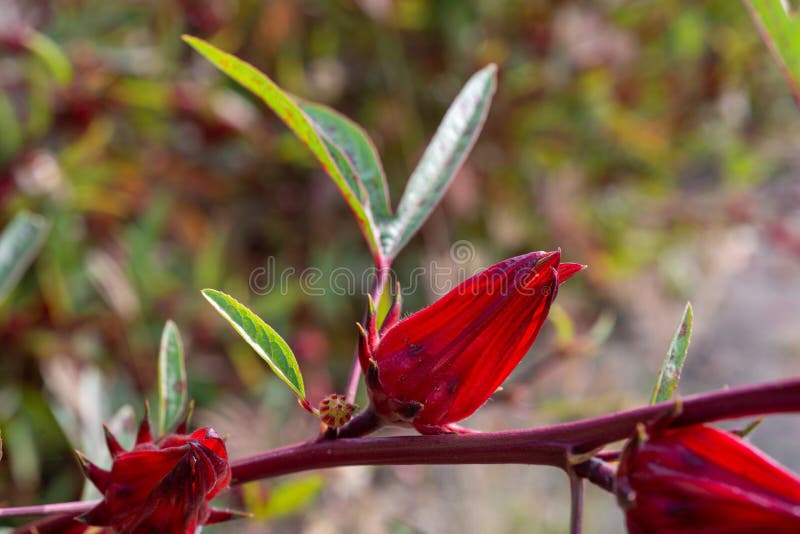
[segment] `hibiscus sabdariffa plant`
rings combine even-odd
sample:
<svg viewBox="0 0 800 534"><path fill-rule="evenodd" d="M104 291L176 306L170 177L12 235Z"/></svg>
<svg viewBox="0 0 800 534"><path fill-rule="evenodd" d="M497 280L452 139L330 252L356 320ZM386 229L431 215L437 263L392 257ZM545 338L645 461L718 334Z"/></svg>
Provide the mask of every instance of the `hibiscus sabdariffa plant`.
<svg viewBox="0 0 800 534"><path fill-rule="evenodd" d="M354 363L344 393L330 393L316 407L307 399L302 374L290 346L268 324L233 297L211 288L202 294L296 395L299 404L321 421L321 433L304 442L229 462L224 440L211 427L189 431L184 356L176 326L170 322L165 329L159 359L158 433L152 432L146 412L132 450L125 451L109 431L106 438L114 463L104 470L79 453L80 466L102 495L102 500L0 509L0 517L43 514L51 516L18 530L22 532L83 532L90 528L122 533L166 532L191 534L204 525L242 515L212 508L209 502L231 485L300 471L346 465L506 463L555 466L565 470L572 490L572 532L581 532L583 480L587 480L616 495L631 532L800 532L800 479L733 434L706 425L713 420L800 411L800 378L674 399L691 332L692 310L687 306L655 385L650 406L550 427L483 433L456 424L482 407L532 347L562 284L586 266L562 261L562 251L535 251L501 261L470 278L429 306L404 317L399 286L384 317L379 317L375 306L388 290L392 262L438 203L477 138L495 90L497 69L492 64L477 72L459 93L410 178L397 207L393 212L380 159L365 130L333 110L289 95L252 66L193 36L184 40L209 61L260 98L305 143L340 190L366 240L376 267L375 281L365 303L364 321L357 326ZM419 435L369 438L369 434L385 424L412 427ZM370 403L361 410L353 403L360 380L364 379ZM628 440L623 450L603 450L619 440Z"/></svg>

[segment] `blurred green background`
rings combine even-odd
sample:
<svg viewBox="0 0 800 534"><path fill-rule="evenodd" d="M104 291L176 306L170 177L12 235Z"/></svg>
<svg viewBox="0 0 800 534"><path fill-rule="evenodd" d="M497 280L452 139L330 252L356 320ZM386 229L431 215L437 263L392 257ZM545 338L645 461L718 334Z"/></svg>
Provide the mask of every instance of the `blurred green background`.
<svg viewBox="0 0 800 534"><path fill-rule="evenodd" d="M327 104L365 125L382 155L395 201L449 103L472 72L492 61L500 66L499 87L484 132L442 203L394 267L404 285L418 266L440 265L476 269L529 250L562 248L565 259L591 265L562 289L554 319L510 383L469 423L482 430L521 427L587 416L644 403L686 299L694 302L696 330L681 393L800 374L800 330L796 321L800 289L800 118L783 80L740 1L649 1L197 0L0 0L0 225L25 208L51 220L50 236L34 265L0 311L0 419L6 453L0 465L0 504L15 505L78 499L84 483L70 450L77 447L102 464L101 422L111 419L122 432L133 423L128 403L141 415L143 397L153 397L159 336L167 318L175 319L187 344L190 392L199 405L196 424L211 424L225 435L233 458L308 437L317 429L288 391L200 297L201 287L224 289L249 305L290 342L300 361L312 401L344 388L364 296L332 290L330 273L341 266L361 274L370 264L370 256L344 202L309 153L273 115L180 42L182 32L197 35L255 64L289 92ZM567 480L546 468L492 467L352 468L255 484L230 492L229 504L256 512L256 520L214 528L220 532L564 532L568 521ZM753 439L789 466L800 469L800 425L794 417L766 423ZM620 532L622 522L611 497L589 492L586 532ZM266 267L278 273L294 268L285 291L254 291L249 282ZM425 273L406 300L406 311L414 311L436 297ZM317 267L323 275L309 292L298 273ZM468 241L470 255L456 258L452 243Z"/></svg>

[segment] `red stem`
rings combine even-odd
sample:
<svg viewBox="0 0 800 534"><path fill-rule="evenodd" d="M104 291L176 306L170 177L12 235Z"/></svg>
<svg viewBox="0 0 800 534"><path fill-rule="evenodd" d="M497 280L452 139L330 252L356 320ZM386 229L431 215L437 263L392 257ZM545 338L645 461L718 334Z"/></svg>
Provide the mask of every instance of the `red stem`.
<svg viewBox="0 0 800 534"><path fill-rule="evenodd" d="M575 474L591 482L595 485L609 492L614 493L616 469L610 464L597 458L591 458L591 459L578 465L574 466L573 470Z"/></svg>
<svg viewBox="0 0 800 534"><path fill-rule="evenodd" d="M584 501L584 480L574 472L570 472L569 474L571 501L570 524L570 534L582 534L583 503Z"/></svg>
<svg viewBox="0 0 800 534"><path fill-rule="evenodd" d="M413 436L378 438L365 438L307 441L235 461L231 464L234 484L314 469L348 465L456 464L497 464L506 463L547 465L568 469L569 455L578 452L586 452L633 435L637 423L650 421L667 414L676 407L673 401L595 418L534 429L460 435ZM711 392L685 397L682 402L682 412L672 420L671 426L684 426L720 420L776 413L800 412L800 377L788 380ZM65 503L0 509L0 517L49 514L82 513L96 505L97 501ZM609 469L594 469L585 463L574 467L574 472L607 489L614 484Z"/></svg>
<svg viewBox="0 0 800 534"><path fill-rule="evenodd" d="M650 421L674 410L675 402L667 402L595 418L533 429L461 435L414 436L348 439L304 442L235 461L232 465L234 484L312 469L349 465L451 464L492 464L507 463L548 465L567 468L567 453L586 452L632 435L637 423ZM723 390L683 398L682 411L672 422L672 426L682 426L719 420L772 413L800 412L800 378L790 380Z"/></svg>
<svg viewBox="0 0 800 534"><path fill-rule="evenodd" d="M377 307L389 276L390 264L384 260L376 263L376 277L369 294ZM356 397L361 377L361 370L358 355L358 348L356 347L354 353L347 385L345 392L346 402L353 403ZM368 307L365 312L363 322L366 323L366 317L369 312Z"/></svg>

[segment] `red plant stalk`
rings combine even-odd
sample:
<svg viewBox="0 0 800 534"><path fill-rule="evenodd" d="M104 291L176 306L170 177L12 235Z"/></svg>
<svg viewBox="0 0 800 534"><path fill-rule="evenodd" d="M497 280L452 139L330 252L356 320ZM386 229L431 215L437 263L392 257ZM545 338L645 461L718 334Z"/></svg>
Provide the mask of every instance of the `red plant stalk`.
<svg viewBox="0 0 800 534"><path fill-rule="evenodd" d="M379 303L385 287L389 279L391 263L387 261L377 263L376 272L376 277L370 290L369 296L373 302ZM346 388L345 399L346 403L353 403L356 397L361 377L361 367L359 361L358 344L354 351L353 359ZM366 308L364 316L365 323L370 311L369 307Z"/></svg>
<svg viewBox="0 0 800 534"><path fill-rule="evenodd" d="M451 434L443 435L337 439L317 439L288 446L231 462L233 485L308 470L351 465L465 464L512 464L546 465L571 470L603 487L607 474L586 464L572 466L575 454L585 453L632 435L638 423L647 423L674 411L676 403L667 402L594 418L533 429L461 435ZM670 423L671 428L721 420L769 414L800 412L800 377L794 379L704 393L683 398L681 411ZM0 509L0 517L62 513L79 514L95 506L96 501ZM357 424L358 417L350 424Z"/></svg>
<svg viewBox="0 0 800 534"><path fill-rule="evenodd" d="M675 410L676 402L667 402L589 419L532 429L458 435L454 434L307 441L232 462L232 485L306 470L348 465L453 464L499 464L510 463L554 466L568 469L572 455L591 451L613 442L628 438L635 430L638 423L652 421ZM800 378L710 392L683 398L681 411L670 424L675 427L766 414L800 412Z"/></svg>

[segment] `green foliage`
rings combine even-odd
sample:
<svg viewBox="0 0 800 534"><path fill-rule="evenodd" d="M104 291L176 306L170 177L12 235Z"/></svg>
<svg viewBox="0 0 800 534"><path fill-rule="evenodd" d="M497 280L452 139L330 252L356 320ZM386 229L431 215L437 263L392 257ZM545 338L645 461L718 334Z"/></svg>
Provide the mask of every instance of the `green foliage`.
<svg viewBox="0 0 800 534"><path fill-rule="evenodd" d="M23 140L22 130L10 100L4 91L0 91L0 131L4 132L0 137L0 164L4 164L17 151L21 145Z"/></svg>
<svg viewBox="0 0 800 534"><path fill-rule="evenodd" d="M573 341L575 334L575 327L574 322L567 312L564 307L557 303L553 303L547 318L553 325L555 329L556 337L558 344L563 346Z"/></svg>
<svg viewBox="0 0 800 534"><path fill-rule="evenodd" d="M27 46L47 67L51 74L58 84L65 85L71 81L73 75L71 63L62 50L54 41L45 35L39 32L32 32L25 42Z"/></svg>
<svg viewBox="0 0 800 534"><path fill-rule="evenodd" d="M659 372L650 400L651 404L671 400L678 386L682 370L687 354L691 336L693 320L693 311L691 303L687 303L680 324L676 330L663 363Z"/></svg>
<svg viewBox="0 0 800 534"><path fill-rule="evenodd" d="M476 141L485 121L496 87L496 65L491 64L473 75L451 105L407 184L395 216L391 214L384 171L374 145L360 126L327 107L312 103L299 101L283 92L273 81L252 66L197 38L185 36L184 40L220 69L262 99L313 152L322 166L337 185L354 213L377 262L392 261L407 242L415 235L442 197Z"/></svg>
<svg viewBox="0 0 800 534"><path fill-rule="evenodd" d="M184 36L185 41L218 68L256 95L275 112L278 116L312 152L339 189L345 200L353 212L371 250L376 257L380 257L381 252L373 216L365 202L363 185L351 169L347 168L346 152L321 135L311 120L293 98L286 94L270 79L251 65L231 55L221 51L202 40L194 37Z"/></svg>
<svg viewBox="0 0 800 534"><path fill-rule="evenodd" d="M789 11L789 2L781 0L744 0L761 35L774 57L789 84L792 93L798 106L800 106L800 37L800 17L795 13Z"/></svg>
<svg viewBox="0 0 800 534"><path fill-rule="evenodd" d="M278 519L302 512L312 504L323 488L325 483L324 478L319 475L308 475L277 483L270 491L266 498L261 498L259 491L260 484L253 484L246 486L244 496L248 511L253 514L255 519L260 520Z"/></svg>
<svg viewBox="0 0 800 534"><path fill-rule="evenodd" d="M279 334L246 307L228 295L212 289L206 289L201 292L206 299L233 327L237 332L269 366L278 377L288 385L300 400L305 400L305 393L302 375L292 350Z"/></svg>
<svg viewBox="0 0 800 534"><path fill-rule="evenodd" d="M451 105L416 168L409 179L394 218L382 226L382 243L388 257L393 258L420 228L444 194L451 181L469 153L483 126L496 88L496 66L491 64L473 75Z"/></svg>
<svg viewBox="0 0 800 534"><path fill-rule="evenodd" d="M158 434L162 435L168 432L176 425L186 409L188 396L186 371L183 345L177 325L170 319L164 327L161 339L158 362Z"/></svg>
<svg viewBox="0 0 800 534"><path fill-rule="evenodd" d="M4 301L22 276L38 252L43 243L49 227L45 219L37 215L22 212L18 214L0 235L0 304Z"/></svg>
<svg viewBox="0 0 800 534"><path fill-rule="evenodd" d="M305 113L309 116L318 132L322 135L327 136L335 150L339 151L347 161L346 167L350 168L355 174L357 179L356 183L363 186L366 190L370 209L378 223L391 217L391 209L385 175L381 161L373 142L363 128L343 115L326 106L311 102L299 100L299 104Z"/></svg>

